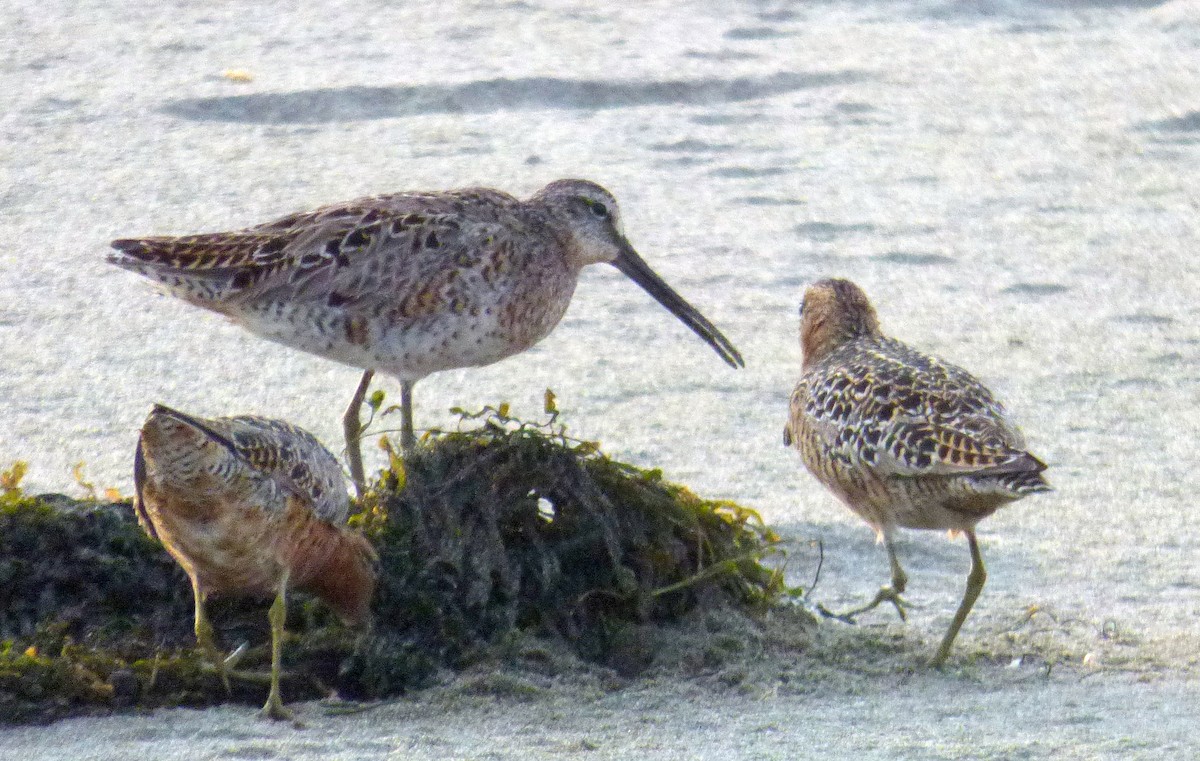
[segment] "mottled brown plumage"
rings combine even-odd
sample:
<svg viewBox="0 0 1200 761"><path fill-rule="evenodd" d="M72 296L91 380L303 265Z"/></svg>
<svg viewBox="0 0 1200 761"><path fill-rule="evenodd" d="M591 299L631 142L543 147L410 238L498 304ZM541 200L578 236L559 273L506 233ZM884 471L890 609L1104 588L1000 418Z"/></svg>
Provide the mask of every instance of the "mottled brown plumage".
<svg viewBox="0 0 1200 761"><path fill-rule="evenodd" d="M966 533L973 560L967 592L933 663L942 664L986 577L974 532L977 523L1005 504L1050 488L1041 474L1046 465L1024 449L1024 439L990 391L966 371L886 337L864 292L846 280L823 280L807 289L801 311L802 376L791 397L785 443L798 449L808 470L876 531L888 550L894 580L868 605L849 614L854 615L888 600L903 614L898 595L903 592L907 579L897 559L892 540L895 528L940 529Z"/></svg>
<svg viewBox="0 0 1200 761"><path fill-rule="evenodd" d="M731 366L742 366L740 354L718 330L651 270L621 234L616 200L602 187L584 180L558 180L524 202L500 191L480 188L430 193L397 193L328 206L241 231L114 241L110 262L159 282L176 297L222 314L260 336L367 370L344 421L352 475L361 493L363 478L358 442L358 411L374 370L382 370L402 380L403 440L407 448L414 442L411 409L412 384L432 373L448 369L489 364L525 350L550 333L567 309L583 266L608 262L629 276L702 338Z"/></svg>
<svg viewBox="0 0 1200 761"><path fill-rule="evenodd" d="M276 597L271 609L273 655L270 694L263 713L274 718L286 718L279 692L279 665L288 588L315 593L349 623L365 623L376 578L374 550L363 536L346 528L349 504L344 477L336 459L308 433L285 422L249 416L200 419L157 404L143 426L135 457L135 508L142 527L153 537L159 539L190 577L195 600L195 631L200 644L226 673L203 607L208 594L244 594Z"/></svg>

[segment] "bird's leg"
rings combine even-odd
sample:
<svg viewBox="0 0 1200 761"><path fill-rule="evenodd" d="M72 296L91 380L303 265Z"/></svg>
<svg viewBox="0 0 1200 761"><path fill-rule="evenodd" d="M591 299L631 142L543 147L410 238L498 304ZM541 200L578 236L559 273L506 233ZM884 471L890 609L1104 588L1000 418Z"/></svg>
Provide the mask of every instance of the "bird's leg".
<svg viewBox="0 0 1200 761"><path fill-rule="evenodd" d="M289 720L293 718L291 712L284 708L280 691L281 665L281 656L286 616L286 593L289 574L285 571L282 575L276 596L268 612L272 638L272 657L270 691L266 702L261 712L261 717L279 720Z"/></svg>
<svg viewBox="0 0 1200 761"><path fill-rule="evenodd" d="M197 578L193 575L191 579L194 601L194 630L199 648L212 663L217 670L227 694L232 693L229 678L229 666L217 647L216 643L215 632L205 612L206 595L202 589Z"/></svg>
<svg viewBox="0 0 1200 761"><path fill-rule="evenodd" d="M934 668L941 667L947 659L952 645L961 627L982 590L987 576L974 531L968 530L964 532L967 538L971 555L972 564L963 598L947 632L944 637L931 663Z"/></svg>
<svg viewBox="0 0 1200 761"><path fill-rule="evenodd" d="M879 594L883 594L884 598L893 604L901 620L906 620L905 603L901 596L907 587L907 576L899 562L897 554L891 537L887 536L884 541L889 555L889 560L892 572L892 584L890 590L886 587L881 589Z"/></svg>
<svg viewBox="0 0 1200 761"><path fill-rule="evenodd" d="M905 608L907 604L900 596L905 590L907 583L907 576L900 564L891 535L885 532L884 537L885 546L888 552L892 573L892 584L881 587L873 599L866 605L838 614L832 613L821 607L821 612L829 617L838 619L848 623L855 623L855 618L861 614L874 609L883 602L890 602L895 608L901 620L906 620Z"/></svg>
<svg viewBox="0 0 1200 761"><path fill-rule="evenodd" d="M405 380L401 382L401 402L402 422L401 443L402 449L406 452L412 451L416 444L416 440L413 421L412 396L415 381Z"/></svg>
<svg viewBox="0 0 1200 761"><path fill-rule="evenodd" d="M360 440L362 429L360 418L360 410L374 374L374 370L366 370L343 418L343 424L347 450L347 458L358 498L362 499L366 490L365 474L362 462Z"/></svg>

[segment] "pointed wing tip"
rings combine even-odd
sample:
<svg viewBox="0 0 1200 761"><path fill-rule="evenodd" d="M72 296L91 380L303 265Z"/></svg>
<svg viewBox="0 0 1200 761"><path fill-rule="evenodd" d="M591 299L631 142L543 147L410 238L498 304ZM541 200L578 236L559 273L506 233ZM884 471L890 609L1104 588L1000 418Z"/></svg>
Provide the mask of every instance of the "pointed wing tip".
<svg viewBox="0 0 1200 761"><path fill-rule="evenodd" d="M190 417L164 404L154 402L149 416L163 415L190 420Z"/></svg>
<svg viewBox="0 0 1200 761"><path fill-rule="evenodd" d="M144 251L146 247L145 242L139 239L115 239L110 242L110 247L126 255L136 255ZM109 254L111 258L115 254Z"/></svg>
<svg viewBox="0 0 1200 761"><path fill-rule="evenodd" d="M1011 460L1003 465L1004 469L1010 472L1025 472L1033 474L1040 474L1048 468L1047 464L1039 458L1028 452L1024 451L1019 451Z"/></svg>
<svg viewBox="0 0 1200 761"><path fill-rule="evenodd" d="M225 434L215 429L212 421L182 412L159 403L155 403L149 416L148 420L158 416L168 417L197 431L205 437L225 448L240 457L237 444Z"/></svg>
<svg viewBox="0 0 1200 761"><path fill-rule="evenodd" d="M154 237L150 238L126 238L111 240L109 246L114 250L107 253L108 262L127 267L132 264L155 264L167 258L173 249L175 239L167 237Z"/></svg>
<svg viewBox="0 0 1200 761"><path fill-rule="evenodd" d="M110 246L113 250L106 253L105 259L108 263L127 269L138 270L153 260L151 248L144 241L137 239L118 239L110 242Z"/></svg>
<svg viewBox="0 0 1200 761"><path fill-rule="evenodd" d="M1025 451L1019 451L1014 457L1007 462L992 468L989 474L1007 484L1014 493L1023 496L1054 491L1054 489L1045 478L1043 474L1048 466L1041 460L1035 456Z"/></svg>

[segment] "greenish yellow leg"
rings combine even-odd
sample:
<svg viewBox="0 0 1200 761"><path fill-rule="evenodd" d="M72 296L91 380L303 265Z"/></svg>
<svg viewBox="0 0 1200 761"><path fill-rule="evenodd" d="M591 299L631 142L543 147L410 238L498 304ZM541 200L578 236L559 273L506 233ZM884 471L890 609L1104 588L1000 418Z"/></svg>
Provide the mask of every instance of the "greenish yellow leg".
<svg viewBox="0 0 1200 761"><path fill-rule="evenodd" d="M347 459L358 498L361 500L365 491L365 473L361 456L360 437L362 430L360 415L361 408L373 377L374 370L366 370L363 375L359 385L343 418L343 426L347 449Z"/></svg>
<svg viewBox="0 0 1200 761"><path fill-rule="evenodd" d="M907 583L907 576L900 564L891 537L885 534L884 541L888 554L892 572L892 585L881 587L873 599L868 604L839 614L825 612L828 616L853 624L855 617L871 610L884 602L890 602L895 608L901 620L906 620L905 602L900 596L905 590Z"/></svg>
<svg viewBox="0 0 1200 761"><path fill-rule="evenodd" d="M987 575L974 531L965 531L969 546L972 564L963 598L947 632L943 639L939 648L931 663L935 668L943 665L947 659L952 645L962 625L967 617L979 595L986 581Z"/></svg>
<svg viewBox="0 0 1200 761"><path fill-rule="evenodd" d="M404 451L409 452L416 446L416 440L413 420L412 397L415 381L401 381L401 403L402 421L401 444Z"/></svg>
<svg viewBox="0 0 1200 761"><path fill-rule="evenodd" d="M284 708L280 692L281 656L286 618L286 591L288 580L288 574L285 570L281 578L277 594L268 614L272 637L272 657L270 689L267 701L261 712L262 717L278 720L289 720L293 718L291 712Z"/></svg>
<svg viewBox="0 0 1200 761"><path fill-rule="evenodd" d="M200 648L213 664L218 671L227 695L231 692L228 667L224 658L216 646L215 632L206 615L205 608L206 595L201 588L197 578L192 575L191 580L194 599L194 631Z"/></svg>

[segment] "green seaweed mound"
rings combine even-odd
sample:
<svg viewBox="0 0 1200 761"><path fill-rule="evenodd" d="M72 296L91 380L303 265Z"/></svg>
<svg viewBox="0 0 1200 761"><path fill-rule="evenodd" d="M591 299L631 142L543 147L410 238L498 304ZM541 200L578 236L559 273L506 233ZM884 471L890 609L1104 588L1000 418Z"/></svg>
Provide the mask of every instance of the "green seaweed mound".
<svg viewBox="0 0 1200 761"><path fill-rule="evenodd" d="M350 699L372 699L428 684L440 667L461 668L478 661L518 629L567 642L581 658L634 672L649 662L630 664L619 646L628 627L669 623L697 608L765 609L782 591L781 573L760 563L776 540L754 512L732 503L708 501L662 479L661 473L617 462L601 454L595 444L571 440L554 420L535 425L511 419L504 405L463 417L465 430L432 433L403 460L382 440L392 457L351 521L367 534L379 553L380 574L369 632L348 631L323 605L296 594L289 608L283 691L287 701L337 694ZM11 491L0 502L0 722L34 721L132 706L206 705L231 700L258 705L267 689L261 679L234 678L229 693L194 644L190 587L181 569L135 524L130 503L73 502L60 496L28 498ZM224 648L251 643L238 671L266 670L269 638L265 601L235 598L210 600L209 612Z"/></svg>

